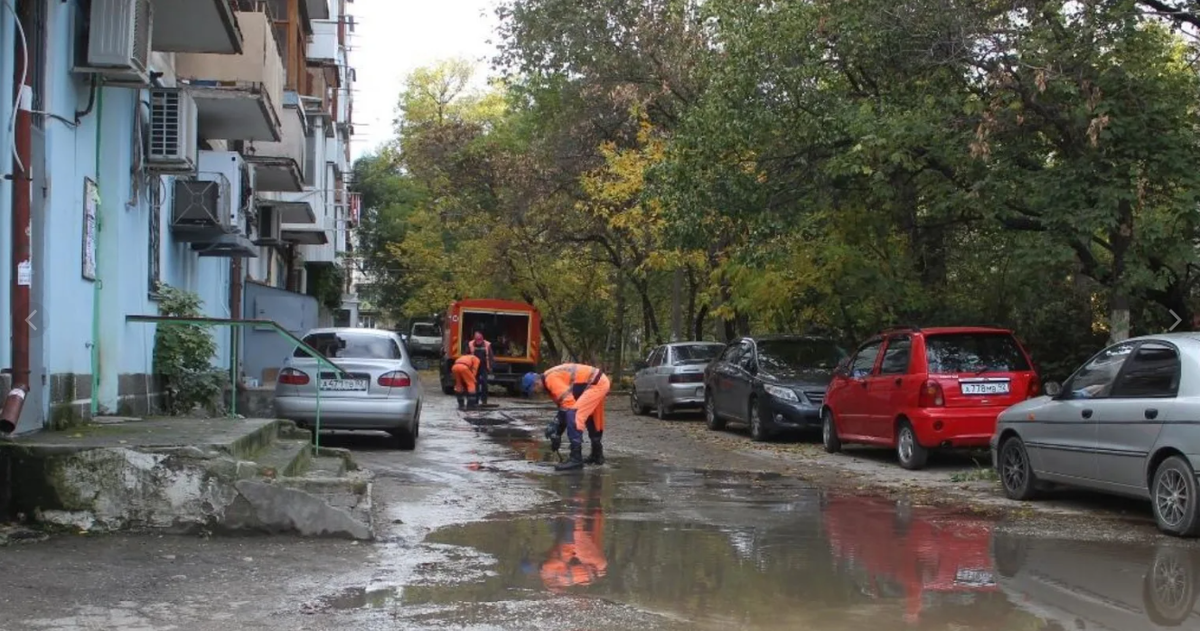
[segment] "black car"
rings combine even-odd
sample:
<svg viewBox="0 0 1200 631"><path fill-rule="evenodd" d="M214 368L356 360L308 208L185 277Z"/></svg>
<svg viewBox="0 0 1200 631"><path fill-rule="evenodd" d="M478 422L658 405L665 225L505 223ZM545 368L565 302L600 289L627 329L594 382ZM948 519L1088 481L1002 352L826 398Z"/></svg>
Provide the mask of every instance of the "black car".
<svg viewBox="0 0 1200 631"><path fill-rule="evenodd" d="M783 430L821 429L820 407L834 370L848 354L831 339L808 336L769 336L765 337L745 337L730 343L705 371L705 415L709 430L722 430L729 421L748 424L753 441L763 441Z"/></svg>

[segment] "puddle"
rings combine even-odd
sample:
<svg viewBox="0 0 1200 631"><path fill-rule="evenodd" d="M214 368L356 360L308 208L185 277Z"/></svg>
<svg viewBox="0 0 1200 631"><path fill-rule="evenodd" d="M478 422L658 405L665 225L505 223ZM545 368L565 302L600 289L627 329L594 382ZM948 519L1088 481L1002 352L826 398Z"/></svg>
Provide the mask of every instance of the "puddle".
<svg viewBox="0 0 1200 631"><path fill-rule="evenodd" d="M530 476L557 499L534 512L494 514L488 520L444 528L430 534L423 545L476 552L419 568L401 592L346 592L325 603L330 609L393 606L392 615L452 615L456 621L493 621L505 611L521 621L521 628L561 628L560 611L621 611L607 620L599 614L582 622L588 628L799 629L838 631L877 629L1015 631L1200 629L1200 551L1167 540L1155 546L1039 539L1005 535L989 519L867 496L826 494L804 482L774 474L683 469L617 457L607 466L569 475L512 466L509 474ZM536 440L520 437L502 440L514 450L510 465L545 460L545 447ZM481 465L501 471L504 462Z"/></svg>
<svg viewBox="0 0 1200 631"><path fill-rule="evenodd" d="M317 614L335 611L380 608L385 608L393 604L397 598L398 590L389 587L371 590L363 588L351 588L334 595L328 596L302 606L301 611L306 614Z"/></svg>

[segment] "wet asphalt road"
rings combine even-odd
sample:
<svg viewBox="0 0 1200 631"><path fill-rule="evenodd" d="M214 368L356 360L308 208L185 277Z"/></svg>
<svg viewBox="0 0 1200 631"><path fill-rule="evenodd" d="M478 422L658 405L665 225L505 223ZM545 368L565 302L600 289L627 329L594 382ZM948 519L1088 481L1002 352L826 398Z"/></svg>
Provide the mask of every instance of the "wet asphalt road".
<svg viewBox="0 0 1200 631"><path fill-rule="evenodd" d="M379 543L364 544L271 537L65 536L0 549L0 629L94 630L369 629L802 629L821 631L872 629L1090 630L1200 629L1200 551L1168 542L1145 545L1019 538L984 519L863 496L829 494L780 474L711 470L658 463L612 451L609 464L570 475L552 472L535 424L550 412L500 399L507 412L465 417L436 394L427 402L419 447L413 452L396 452L375 435L332 436L325 443L353 448L361 465L374 470Z"/></svg>

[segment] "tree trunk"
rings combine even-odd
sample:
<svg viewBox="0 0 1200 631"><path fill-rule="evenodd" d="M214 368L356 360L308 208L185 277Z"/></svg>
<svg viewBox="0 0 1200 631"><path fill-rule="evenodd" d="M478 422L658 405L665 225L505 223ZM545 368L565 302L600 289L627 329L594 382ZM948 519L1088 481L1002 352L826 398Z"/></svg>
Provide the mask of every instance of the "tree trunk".
<svg viewBox="0 0 1200 631"><path fill-rule="evenodd" d="M706 304L700 307L693 321L693 327L694 339L699 340L705 339L705 327L709 306Z"/></svg>
<svg viewBox="0 0 1200 631"><path fill-rule="evenodd" d="M702 338L693 332L696 318L697 300L697 296L699 289L694 270L689 266L687 270L687 290L688 292L686 318L688 333L694 341Z"/></svg>
<svg viewBox="0 0 1200 631"><path fill-rule="evenodd" d="M611 360L611 366L610 370L614 376L615 383L619 385L623 379L624 361L626 304L624 286L624 273L618 268L614 273L616 301L615 309L616 325L615 329L616 345Z"/></svg>
<svg viewBox="0 0 1200 631"><path fill-rule="evenodd" d="M670 341L675 342L680 341L682 336L682 300L684 273L683 268L676 268L673 273L672 299L671 310L671 334Z"/></svg>
<svg viewBox="0 0 1200 631"><path fill-rule="evenodd" d="M1131 326L1130 319L1129 295L1125 285L1126 257L1133 240L1133 213L1132 204L1127 200L1123 200L1118 203L1118 222L1116 227L1110 231L1109 240L1112 250L1113 270L1109 286L1109 319L1110 343L1117 343L1129 339Z"/></svg>

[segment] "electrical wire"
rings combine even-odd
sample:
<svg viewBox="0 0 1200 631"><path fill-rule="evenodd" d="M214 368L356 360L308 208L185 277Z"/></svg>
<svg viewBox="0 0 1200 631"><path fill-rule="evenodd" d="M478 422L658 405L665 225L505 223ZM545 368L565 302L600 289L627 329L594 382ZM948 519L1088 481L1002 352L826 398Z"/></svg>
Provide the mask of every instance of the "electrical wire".
<svg viewBox="0 0 1200 631"><path fill-rule="evenodd" d="M25 170L25 166L18 155L16 144L16 137L13 133L18 109L20 105L21 98L24 93L29 67L29 55L28 44L20 17L15 8L9 0L4 0L4 5L13 15L16 28L22 47L22 66L21 79L16 91L17 95L14 102L8 127L8 131L12 134L10 151L22 174Z"/></svg>

